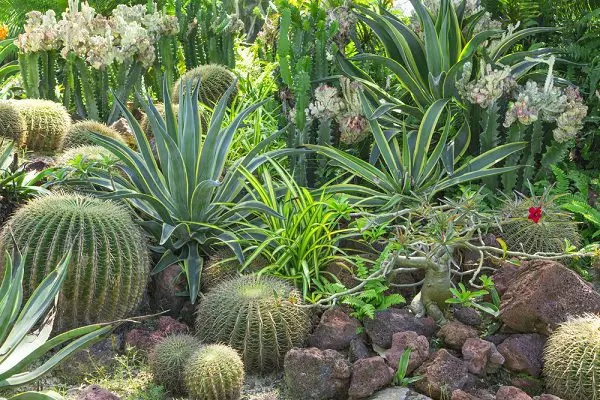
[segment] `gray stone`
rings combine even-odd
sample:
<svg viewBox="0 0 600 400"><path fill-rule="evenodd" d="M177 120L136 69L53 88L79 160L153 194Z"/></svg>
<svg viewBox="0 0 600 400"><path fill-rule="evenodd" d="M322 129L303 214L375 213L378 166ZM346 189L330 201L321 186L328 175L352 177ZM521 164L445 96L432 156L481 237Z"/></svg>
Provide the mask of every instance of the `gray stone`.
<svg viewBox="0 0 600 400"><path fill-rule="evenodd" d="M96 385L90 385L85 389L77 396L76 400L120 400L121 398L113 393Z"/></svg>
<svg viewBox="0 0 600 400"><path fill-rule="evenodd" d="M380 391L371 396L368 400L432 400L431 398L413 391L410 389L402 387L392 387Z"/></svg>

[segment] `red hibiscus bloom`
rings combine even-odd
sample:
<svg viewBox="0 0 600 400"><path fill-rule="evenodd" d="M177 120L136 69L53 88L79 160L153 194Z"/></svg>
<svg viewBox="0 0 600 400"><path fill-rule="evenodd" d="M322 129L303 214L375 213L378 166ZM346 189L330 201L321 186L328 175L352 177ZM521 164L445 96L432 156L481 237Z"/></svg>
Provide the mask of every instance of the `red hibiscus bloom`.
<svg viewBox="0 0 600 400"><path fill-rule="evenodd" d="M528 219L532 220L533 222L537 224L541 218L542 214L542 210L541 207L532 207L530 208L529 209L529 214Z"/></svg>

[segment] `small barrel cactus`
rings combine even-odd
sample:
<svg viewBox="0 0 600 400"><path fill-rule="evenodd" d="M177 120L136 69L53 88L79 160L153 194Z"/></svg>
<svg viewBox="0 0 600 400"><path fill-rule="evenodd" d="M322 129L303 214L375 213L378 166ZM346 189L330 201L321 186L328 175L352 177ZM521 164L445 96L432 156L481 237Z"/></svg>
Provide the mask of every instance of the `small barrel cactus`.
<svg viewBox="0 0 600 400"><path fill-rule="evenodd" d="M149 272L149 257L143 234L131 217L127 209L113 202L72 194L55 194L37 198L20 208L5 225L0 237L0 253L11 252L15 242L22 253L28 267L25 272L24 285L25 297L29 295L72 247L72 257L67 278L60 292L55 328L60 331L83 325L115 320L130 315L140 303L147 284Z"/></svg>
<svg viewBox="0 0 600 400"><path fill-rule="evenodd" d="M594 315L585 315L570 320L560 325L547 341L544 354L544 366L543 370L547 387L551 393L567 400L600 400L600 316Z"/></svg>
<svg viewBox="0 0 600 400"><path fill-rule="evenodd" d="M63 139L71 125L71 119L66 109L61 104L45 100L19 100L15 102L25 124L26 134L25 139L23 144L30 150L38 152L54 152L60 149Z"/></svg>
<svg viewBox="0 0 600 400"><path fill-rule="evenodd" d="M153 137L152 127L150 124L146 114L143 114L140 124L142 130L146 135L148 137ZM154 105L160 115L164 120L165 114L165 108L164 104L159 103ZM173 110L176 116L178 116L179 107L177 104L173 104Z"/></svg>
<svg viewBox="0 0 600 400"><path fill-rule="evenodd" d="M202 300L198 308L197 317L197 333L202 341L208 343L226 343L241 353L246 369L265 371L281 368L284 354L291 348L302 344L306 337L309 327L309 315L305 310L297 305L301 300L301 295L294 289L279 279L250 275L238 277L222 283L213 288Z"/></svg>
<svg viewBox="0 0 600 400"><path fill-rule="evenodd" d="M85 145L81 146L70 148L59 155L56 159L55 164L59 166L66 166L73 162L99 163L112 164L118 162L118 157L117 157L107 149L101 146L95 145Z"/></svg>
<svg viewBox="0 0 600 400"><path fill-rule="evenodd" d="M22 146L26 137L26 129L24 121L20 113L19 112L15 101L0 101L0 135L13 140L16 146Z"/></svg>
<svg viewBox="0 0 600 400"><path fill-rule="evenodd" d="M176 334L168 336L155 345L149 356L149 363L156 383L161 385L173 395L185 395L187 392L183 375L184 368L188 363L192 355L201 348L201 343L196 337L186 334Z"/></svg>
<svg viewBox="0 0 600 400"><path fill-rule="evenodd" d="M236 78L234 74L224 66L214 64L200 66L187 72L178 80L174 86L172 97L174 103L179 103L179 94L182 81L192 80L195 86L200 79L201 85L199 93L199 101L211 107L216 104L231 85L232 85ZM231 98L235 97L232 94Z"/></svg>
<svg viewBox="0 0 600 400"><path fill-rule="evenodd" d="M235 400L239 399L244 379L244 366L237 352L228 346L216 344L203 347L194 353L186 364L184 372L185 378L185 384L191 398L202 400Z"/></svg>
<svg viewBox="0 0 600 400"><path fill-rule="evenodd" d="M96 145L97 143L93 138L93 134L98 134L110 137L123 143L125 142L121 135L115 130L101 123L94 121L82 121L72 125L63 139L62 145L62 149L65 150L75 147L91 145Z"/></svg>

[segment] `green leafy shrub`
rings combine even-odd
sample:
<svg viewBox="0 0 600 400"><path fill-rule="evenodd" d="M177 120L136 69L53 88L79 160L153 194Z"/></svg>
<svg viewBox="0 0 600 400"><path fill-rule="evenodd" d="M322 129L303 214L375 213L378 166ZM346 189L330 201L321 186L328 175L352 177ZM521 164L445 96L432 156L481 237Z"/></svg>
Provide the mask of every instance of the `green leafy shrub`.
<svg viewBox="0 0 600 400"><path fill-rule="evenodd" d="M187 334L177 334L169 336L157 343L149 356L149 363L156 383L162 386L174 395L186 394L186 390L183 372L193 353L197 351L201 346L201 342L195 337Z"/></svg>
<svg viewBox="0 0 600 400"><path fill-rule="evenodd" d="M276 369L282 366L283 357L288 350L295 346L301 345L306 337L309 327L309 317L305 310L297 306L302 296L295 290L282 281L274 278L250 275L240 277L221 283L205 296L198 307L197 318L197 334L204 343L226 343L240 352L247 369L265 371Z"/></svg>
<svg viewBox="0 0 600 400"><path fill-rule="evenodd" d="M19 249L23 249L26 263L30 266L26 272L24 292L28 297L50 270L72 246L73 255L69 268L69 273L60 295L56 327L62 330L88 323L106 322L127 316L137 307L142 298L147 283L149 261L144 237L126 209L114 203L80 195L60 194L36 198L18 210L5 225L0 237L0 252L10 251L14 247L13 238Z"/></svg>
<svg viewBox="0 0 600 400"><path fill-rule="evenodd" d="M547 342L544 354L544 366L543 370L546 384L550 392L567 400L578 400L582 399L593 400L600 399L600 365L598 361L600 357L600 318L596 315L586 315L575 318L564 323L552 333Z"/></svg>
<svg viewBox="0 0 600 400"><path fill-rule="evenodd" d="M240 396L244 378L244 365L237 352L228 346L216 344L204 347L194 353L186 364L185 371L185 383L190 395L194 399L205 400L237 400Z"/></svg>
<svg viewBox="0 0 600 400"><path fill-rule="evenodd" d="M26 133L26 128L23 119L16 106L15 102L11 101L0 101L0 125L2 128L1 135L14 141L16 145L20 146L25 139Z"/></svg>
<svg viewBox="0 0 600 400"><path fill-rule="evenodd" d="M60 148L63 139L71 125L71 119L67 111L61 104L45 100L19 100L17 106L25 124L26 130L26 136L23 144L30 150L40 152L52 152L56 151Z"/></svg>
<svg viewBox="0 0 600 400"><path fill-rule="evenodd" d="M198 98L203 104L214 107L225 93L229 87L233 85L236 81L236 77L230 70L223 66L214 64L200 66L187 72L178 80L174 86L172 98L175 103L179 103L180 99L179 94L182 81L192 81L195 86L200 80L201 86L198 94ZM236 95L233 91L231 99Z"/></svg>
<svg viewBox="0 0 600 400"><path fill-rule="evenodd" d="M82 121L72 125L63 139L62 146L63 151L72 148L87 145L95 145L94 134L97 134L106 136L122 142L125 142L121 135L115 130L101 123L94 121Z"/></svg>

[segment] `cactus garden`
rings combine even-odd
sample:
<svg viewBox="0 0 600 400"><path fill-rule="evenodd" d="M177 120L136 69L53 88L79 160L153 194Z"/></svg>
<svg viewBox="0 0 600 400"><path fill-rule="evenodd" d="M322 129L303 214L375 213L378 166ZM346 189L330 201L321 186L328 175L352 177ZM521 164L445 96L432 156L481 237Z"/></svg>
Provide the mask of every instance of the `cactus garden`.
<svg viewBox="0 0 600 400"><path fill-rule="evenodd" d="M600 400L600 13L599 0L0 0L0 400Z"/></svg>

